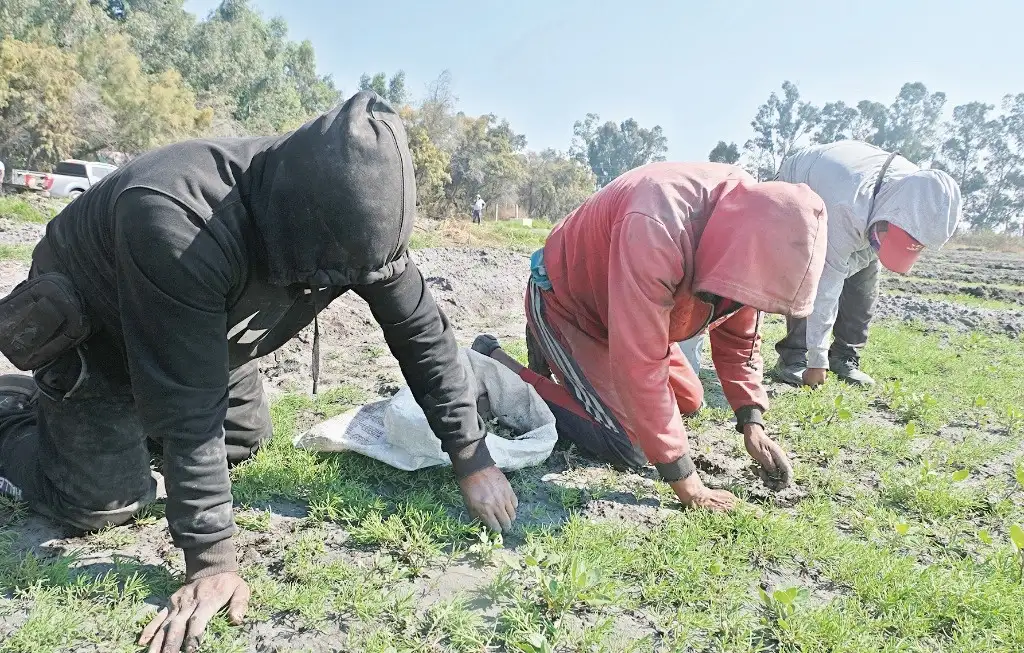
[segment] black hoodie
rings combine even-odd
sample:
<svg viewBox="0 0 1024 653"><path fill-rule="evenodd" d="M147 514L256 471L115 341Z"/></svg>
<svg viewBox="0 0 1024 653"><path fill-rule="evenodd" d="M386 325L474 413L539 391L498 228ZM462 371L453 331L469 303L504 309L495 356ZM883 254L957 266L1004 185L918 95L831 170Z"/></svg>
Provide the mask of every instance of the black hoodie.
<svg viewBox="0 0 1024 653"><path fill-rule="evenodd" d="M89 190L49 224L42 248L77 286L95 323L121 348L145 435L163 442L168 499L166 513L174 542L184 549L189 580L235 568L230 488L223 433L229 370L276 350L309 324L329 302L350 289L367 301L413 393L461 477L493 464L483 440L484 433L449 324L407 253L415 206L414 174L404 128L398 115L375 94L361 92L334 110L281 137L187 141L142 155Z"/></svg>

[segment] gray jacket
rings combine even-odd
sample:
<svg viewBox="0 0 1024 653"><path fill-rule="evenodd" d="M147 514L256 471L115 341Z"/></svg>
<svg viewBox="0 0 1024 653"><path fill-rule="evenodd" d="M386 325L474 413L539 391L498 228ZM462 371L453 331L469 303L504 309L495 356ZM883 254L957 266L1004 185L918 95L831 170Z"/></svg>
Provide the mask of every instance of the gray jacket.
<svg viewBox="0 0 1024 653"><path fill-rule="evenodd" d="M828 245L825 267L820 281L813 312L807 320L807 347L808 367L828 369L829 337L838 312L839 299L846 279L870 265L877 258L868 241L869 226L884 219L902 228L928 248L941 248L955 232L963 211L961 194L955 180L940 170L923 169L901 156L896 156L889 164L880 190L872 206L872 195L880 172L890 153L866 142L847 140L803 149L786 158L775 179L792 183L805 183L824 200L828 215Z"/></svg>

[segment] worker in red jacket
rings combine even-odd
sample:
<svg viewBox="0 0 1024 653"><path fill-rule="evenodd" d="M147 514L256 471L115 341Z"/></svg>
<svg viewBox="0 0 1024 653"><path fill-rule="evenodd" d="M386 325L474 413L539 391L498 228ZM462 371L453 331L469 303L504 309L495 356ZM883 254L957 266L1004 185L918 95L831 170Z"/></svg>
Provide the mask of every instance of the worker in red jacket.
<svg viewBox="0 0 1024 653"><path fill-rule="evenodd" d="M702 383L675 344L708 330L713 361L749 453L771 478L788 485L792 470L785 452L765 434L762 416L770 406L762 382L759 326L761 311L797 317L810 314L826 252L826 212L823 201L807 185L778 182L759 183L737 166L712 163L697 164L662 162L642 166L614 179L555 227L542 249L534 254L526 301L530 367L541 381L553 373L563 388L562 394L544 391L575 415L587 415L590 427L573 429L572 440L582 452L622 468L637 468L652 462L684 505L723 510L734 506L734 495L704 486L691 459L681 415L697 411L703 403Z"/></svg>

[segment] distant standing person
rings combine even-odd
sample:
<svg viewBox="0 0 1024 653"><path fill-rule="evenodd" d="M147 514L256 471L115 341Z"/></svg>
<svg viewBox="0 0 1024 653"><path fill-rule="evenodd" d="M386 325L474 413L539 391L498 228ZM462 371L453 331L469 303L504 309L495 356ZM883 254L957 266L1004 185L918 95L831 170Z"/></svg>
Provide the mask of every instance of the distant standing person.
<svg viewBox="0 0 1024 653"><path fill-rule="evenodd" d="M774 372L779 379L794 385L817 385L823 383L829 368L842 380L860 385L873 386L874 380L860 369L860 353L867 341L869 326L878 294L879 264L900 275L908 273L924 248L940 248L954 235L962 214L961 192L953 178L940 170L922 169L901 156L860 141L847 140L803 149L783 162L776 180L807 185L825 200L828 216L828 245L826 261L811 315L805 318L787 317L787 336L775 346L780 358ZM828 339L830 331L834 338L830 346Z"/></svg>
<svg viewBox="0 0 1024 653"><path fill-rule="evenodd" d="M473 224L480 224L484 208L487 205L478 193L472 207Z"/></svg>
<svg viewBox="0 0 1024 653"><path fill-rule="evenodd" d="M0 160L0 195L3 195L4 193L3 187L5 179L5 175L6 173L4 164L2 160Z"/></svg>

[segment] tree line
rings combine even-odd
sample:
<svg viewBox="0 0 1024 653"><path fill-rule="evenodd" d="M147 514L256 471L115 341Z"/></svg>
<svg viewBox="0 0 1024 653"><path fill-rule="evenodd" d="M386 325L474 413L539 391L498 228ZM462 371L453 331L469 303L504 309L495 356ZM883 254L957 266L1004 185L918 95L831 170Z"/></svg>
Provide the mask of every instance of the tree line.
<svg viewBox="0 0 1024 653"><path fill-rule="evenodd" d="M359 82L361 90L373 90L400 109L408 132L416 173L419 200L423 213L433 217L444 217L464 212L478 193L492 204L518 205L526 215L555 221L574 209L598 187L631 168L653 160L664 160L668 144L660 127L644 129L631 119L618 123L610 121L602 123L597 115L591 113L575 125L572 147L566 152L549 148L538 152L528 150L526 136L515 131L507 121L492 114L475 117L456 110L458 100L453 91L451 74L447 70L427 86L425 94L418 103L411 103L403 71L390 75L384 73L364 74Z"/></svg>
<svg viewBox="0 0 1024 653"><path fill-rule="evenodd" d="M944 118L947 100L944 92L932 92L921 82L905 83L890 105L866 99L850 105L842 101L829 102L820 107L801 99L797 85L787 81L782 84L781 93L772 92L766 102L759 107L751 123L754 135L740 147L735 143L719 142L709 155L709 160L741 164L760 179L772 179L784 157L809 144L823 144L845 139L864 140L889 151L896 151L921 166L945 170L958 182L964 198L964 217L970 227L978 229L1013 229L1024 218L1024 93L1005 96L999 107L981 102L971 102L953 107L950 115Z"/></svg>
<svg viewBox="0 0 1024 653"><path fill-rule="evenodd" d="M201 21L184 9L184 0L0 0L0 161L44 169L67 157L120 160L174 141L197 136L233 136L283 133L330 108L346 97L329 75L318 75L312 44L290 40L284 19L266 19L246 0L224 0ZM569 212L596 189L633 167L665 158L669 147L662 126L644 127L631 118L615 123L591 113L575 123L569 151L528 149L526 137L497 115L470 116L458 110L450 72L445 71L420 93L410 92L403 72L363 74L358 88L374 90L399 109L406 123L415 164L421 214L436 218L465 213L478 193L491 204L517 205L526 216L555 220ZM947 170L962 187L968 224L980 228L1009 228L1024 216L1024 93L1006 97L999 108L978 101L956 106L946 118L946 96L918 82L905 84L890 105L866 99L851 105L839 100L819 107L801 99L797 85L787 81L758 108L751 124L753 136L741 145L720 141L708 159L740 164L761 180L773 177L782 159L800 147L848 138L861 139L900 153L918 164Z"/></svg>
<svg viewBox="0 0 1024 653"><path fill-rule="evenodd" d="M224 0L201 21L184 9L184 0L0 0L0 159L13 166L48 170L61 159L73 157L119 162L147 150L186 138L257 135L287 132L342 101L345 97L330 76L317 74L313 45L289 40L284 19L266 19L246 0ZM435 218L465 212L478 192L491 204L517 202L527 215L557 220L596 189L596 177L579 157L549 149L539 152L527 151L525 137L496 115L470 116L457 110L449 72L442 73L416 102L407 88L402 71L388 77L382 73L362 76L359 87L375 90L398 108L407 122L415 162L422 214ZM644 132L625 122L629 140ZM591 120L588 129L605 129ZM608 156L595 147L593 157Z"/></svg>
<svg viewBox="0 0 1024 653"><path fill-rule="evenodd" d="M340 96L329 76L317 75L312 44L288 41L286 25L282 19L265 20L244 0L225 0L202 22L184 10L183 0L0 0L0 157L27 166L46 167L67 156L94 157L104 152L134 154L177 140L195 136L228 136L286 131L336 103Z"/></svg>

